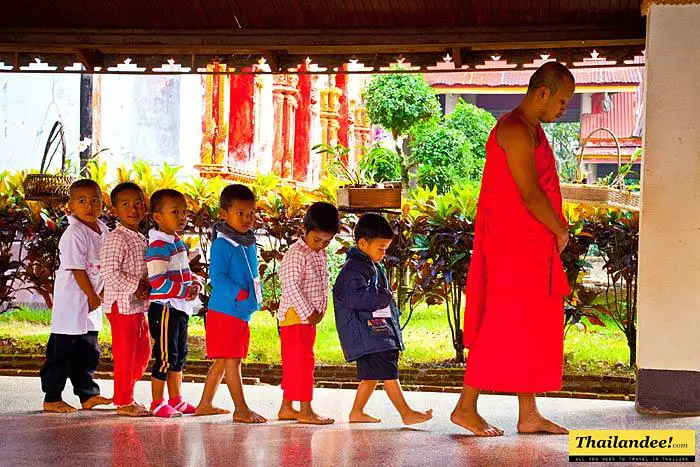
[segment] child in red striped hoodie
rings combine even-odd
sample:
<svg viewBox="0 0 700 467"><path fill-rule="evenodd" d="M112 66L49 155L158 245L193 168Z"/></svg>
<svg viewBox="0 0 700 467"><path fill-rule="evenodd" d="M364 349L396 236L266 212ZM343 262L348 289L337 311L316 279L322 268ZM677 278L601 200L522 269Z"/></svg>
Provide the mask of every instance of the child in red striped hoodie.
<svg viewBox="0 0 700 467"><path fill-rule="evenodd" d="M149 245L146 252L148 280L151 287L148 317L150 332L153 339L153 357L155 361L152 371L152 398L151 410L154 416L168 418L195 413L195 407L182 399L181 393L182 371L187 353L188 320L193 308L190 302L197 298L201 287L190 271L187 248L178 235L185 227L187 220L187 203L183 194L174 189L164 189L154 192L150 200L150 207L153 218L159 228L149 231ZM166 381L170 398L165 402L164 396Z"/></svg>

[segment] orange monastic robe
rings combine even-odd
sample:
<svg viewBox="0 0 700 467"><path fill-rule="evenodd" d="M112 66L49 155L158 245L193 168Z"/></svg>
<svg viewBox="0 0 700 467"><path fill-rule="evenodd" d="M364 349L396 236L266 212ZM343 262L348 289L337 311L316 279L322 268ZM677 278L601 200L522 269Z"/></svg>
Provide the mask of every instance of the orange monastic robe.
<svg viewBox="0 0 700 467"><path fill-rule="evenodd" d="M509 392L541 392L561 389L562 379L564 314L563 299L570 291L553 234L530 214L512 176L504 149L497 143L496 132L502 118L491 133L486 145L486 162L477 212L473 255L467 282L464 328L464 344L469 349L464 380L465 384L479 389ZM562 200L554 156L542 127L537 126L539 145L534 151L539 184L562 219Z"/></svg>

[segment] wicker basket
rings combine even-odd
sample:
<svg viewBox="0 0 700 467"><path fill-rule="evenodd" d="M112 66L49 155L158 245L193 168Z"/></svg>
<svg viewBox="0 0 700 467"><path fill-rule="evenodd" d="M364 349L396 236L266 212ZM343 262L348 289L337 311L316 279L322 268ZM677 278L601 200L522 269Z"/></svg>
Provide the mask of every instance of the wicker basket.
<svg viewBox="0 0 700 467"><path fill-rule="evenodd" d="M69 196L69 189L75 178L70 176L65 173L66 163L66 148L65 137L62 123L57 121L53 126L49 135L45 148L39 173L27 175L23 183L23 187L25 195L25 199L35 201L66 201ZM53 157L60 148L61 152L61 169L59 173L54 175L46 173ZM57 138L60 142L57 144L47 162L47 157Z"/></svg>
<svg viewBox="0 0 700 467"><path fill-rule="evenodd" d="M592 134L598 131L605 131L609 133L615 142L617 150L618 172L621 167L621 155L620 144L615 134L609 128L598 128L590 133L583 141L577 160L578 165L576 178L578 183L567 183L561 184L561 190L563 201L568 202L597 207L612 207L632 211L639 211L640 207L640 197L638 193L632 192L624 188L624 179L619 177L616 178L611 186L587 184L580 182L583 178L582 173L582 166L584 149Z"/></svg>

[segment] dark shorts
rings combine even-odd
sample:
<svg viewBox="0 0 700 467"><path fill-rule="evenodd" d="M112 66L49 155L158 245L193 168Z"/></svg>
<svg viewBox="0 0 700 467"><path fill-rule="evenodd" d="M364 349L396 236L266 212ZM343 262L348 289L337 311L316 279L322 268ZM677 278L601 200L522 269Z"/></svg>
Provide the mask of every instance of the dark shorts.
<svg viewBox="0 0 700 467"><path fill-rule="evenodd" d="M148 312L148 318L150 333L154 341L152 351L154 362L152 373L152 377L161 381L165 381L169 372L182 372L185 363L188 351L187 345L189 316L183 311L155 302L150 304Z"/></svg>
<svg viewBox="0 0 700 467"><path fill-rule="evenodd" d="M398 379L398 366L399 350L389 350L366 355L356 360L357 368L357 379L361 381L364 380L376 380L381 381Z"/></svg>

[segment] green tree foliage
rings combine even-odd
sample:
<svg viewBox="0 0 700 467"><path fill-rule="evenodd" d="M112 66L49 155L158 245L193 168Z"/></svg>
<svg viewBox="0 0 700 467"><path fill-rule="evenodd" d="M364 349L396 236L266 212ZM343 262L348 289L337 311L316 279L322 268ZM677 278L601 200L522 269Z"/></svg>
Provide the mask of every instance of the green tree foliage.
<svg viewBox="0 0 700 467"><path fill-rule="evenodd" d="M395 138L406 134L410 128L420 121L425 120L440 114L440 106L433 90L421 74L385 74L375 76L368 85L363 95L370 121L380 125L391 132Z"/></svg>
<svg viewBox="0 0 700 467"><path fill-rule="evenodd" d="M580 122L561 122L544 124L543 129L551 145L557 161L557 168L562 182L574 182L576 177L577 163L577 152L579 147L580 129Z"/></svg>
<svg viewBox="0 0 700 467"><path fill-rule="evenodd" d="M479 172L472 150L472 146L465 134L456 129L450 128L445 125L439 125L434 131L422 133L411 145L412 158L417 162L416 177L419 186L430 188L435 187L439 193L445 193L462 180L471 179L475 172Z"/></svg>
<svg viewBox="0 0 700 467"><path fill-rule="evenodd" d="M452 113L445 117L445 125L449 128L457 129L465 135L471 144L474 157L478 159L485 160L485 145L491 131L496 124L496 120L492 114L485 110L459 99L459 100Z"/></svg>
<svg viewBox="0 0 700 467"><path fill-rule="evenodd" d="M405 186L409 185L410 172L415 164L402 150L401 145L403 138L413 126L422 121L440 116L440 106L433 90L421 74L396 74L375 75L363 92L363 97L367 110L369 120L373 123L380 125L392 133L396 146L396 151L399 157L401 169L401 179Z"/></svg>
<svg viewBox="0 0 700 467"><path fill-rule="evenodd" d="M495 118L488 112L460 99L453 112L441 120L431 119L419 123L411 129L411 154L416 163L416 176L418 185L427 188L436 187L439 193L446 193L454 186L467 182L477 182L481 179L485 158L485 145L491 130L496 122Z"/></svg>

